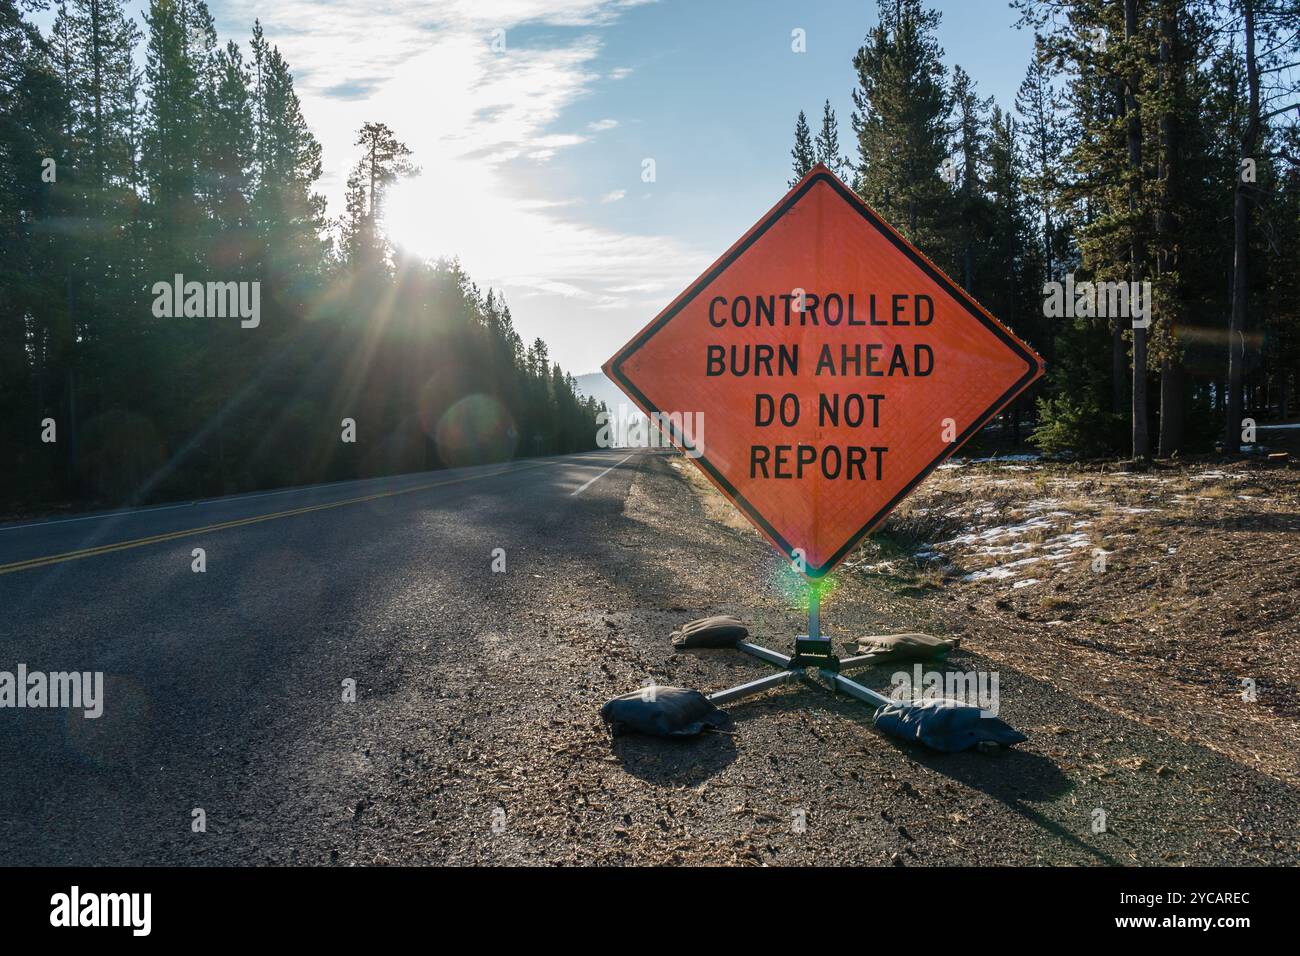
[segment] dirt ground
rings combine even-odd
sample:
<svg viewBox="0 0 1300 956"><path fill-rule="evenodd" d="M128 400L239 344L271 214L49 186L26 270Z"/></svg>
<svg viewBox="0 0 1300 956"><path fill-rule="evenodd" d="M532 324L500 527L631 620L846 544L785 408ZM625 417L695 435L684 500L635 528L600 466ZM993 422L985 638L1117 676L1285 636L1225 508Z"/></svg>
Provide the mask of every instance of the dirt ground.
<svg viewBox="0 0 1300 956"><path fill-rule="evenodd" d="M1294 786L1300 781L1300 512L1300 470L1248 462L1186 464L1140 472L1014 460L949 466L930 478L850 563L847 571L877 582L900 602L908 617L946 635L961 635L967 647L1147 726L1209 748ZM1174 768L1151 766L1152 773L1170 773ZM1098 764L1095 769L1102 776L1115 770Z"/></svg>
<svg viewBox="0 0 1300 956"><path fill-rule="evenodd" d="M619 827L625 850L610 853L595 828L575 830L591 841L577 859L638 862L1052 863L1178 865L1293 863L1300 859L1295 820L1300 801L1300 725L1297 704L1300 632L1300 469L1251 461L1196 461L1139 470L1015 459L950 463L928 480L840 570L823 610L826 629L836 638L919 630L963 639L949 667L1000 670L1004 716L1031 738L1014 756L931 755L875 738L853 702L820 703L816 691L778 691L734 707L733 746L746 757L724 770L707 767L708 743L669 749L654 741L616 741L615 777L603 779L602 811L628 803L627 786L657 785L660 828L680 836L666 845L637 826ZM619 645L631 640L638 664L662 682L711 689L726 685L721 669L745 680L763 672L731 652L703 651L652 659L669 626L706 613L736 612L760 642L787 649L796 588L763 557L770 549L688 462L676 459L642 473L629 496L624 515L660 534L659 561L697 585L671 603L653 595L629 618L607 618ZM848 840L838 844L826 834L785 839L791 806L812 808L822 827L839 825ZM718 791L733 793L738 835L719 842L719 823L696 810ZM654 473L671 470L696 500L700 525L688 533L672 523L685 503ZM731 589L718 591L717 551L753 559L753 573L731 574ZM1107 833L1090 832L1089 820L1099 807L1110 813ZM890 666L867 674L864 682L883 688ZM754 760L766 761L769 774L754 776Z"/></svg>

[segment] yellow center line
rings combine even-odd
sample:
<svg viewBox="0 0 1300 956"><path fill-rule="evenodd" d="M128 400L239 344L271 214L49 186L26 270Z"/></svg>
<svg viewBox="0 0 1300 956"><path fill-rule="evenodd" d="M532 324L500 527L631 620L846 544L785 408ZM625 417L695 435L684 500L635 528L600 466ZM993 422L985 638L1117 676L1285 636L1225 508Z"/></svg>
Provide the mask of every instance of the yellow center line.
<svg viewBox="0 0 1300 956"><path fill-rule="evenodd" d="M564 464L564 461L542 461L486 474L472 475L338 501L318 504L199 527L68 552L63 554L32 558L0 566L0 575L173 540L188 536L213 532L307 513L319 511L447 486L473 480L517 473L550 464Z"/></svg>

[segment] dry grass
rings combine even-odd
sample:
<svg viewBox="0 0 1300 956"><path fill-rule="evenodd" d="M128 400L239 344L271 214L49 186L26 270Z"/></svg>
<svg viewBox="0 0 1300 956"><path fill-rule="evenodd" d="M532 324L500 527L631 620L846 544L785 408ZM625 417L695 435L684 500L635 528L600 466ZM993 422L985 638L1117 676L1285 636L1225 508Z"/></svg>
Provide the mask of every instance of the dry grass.
<svg viewBox="0 0 1300 956"><path fill-rule="evenodd" d="M964 637L966 647L1057 687L1062 692L1213 750L1300 787L1300 545L1300 469L1253 462L1187 464L1140 473L1074 464L1007 467L994 463L940 469L927 480L838 571L863 577L889 617L916 629ZM679 469L699 494L707 517L756 533L691 465L679 460ZM1259 698L1248 705L1241 700L1242 678L1254 680ZM992 570L1006 576L967 580L969 575Z"/></svg>
<svg viewBox="0 0 1300 956"><path fill-rule="evenodd" d="M1300 470L1243 462L1226 465L1191 464L1139 474L1041 465L1031 472L1009 472L995 463L945 471L926 482L884 528L899 567L906 565L908 547L941 553L943 587L939 593L896 588L897 595L915 598L914 619L967 638L970 647L1056 683L1060 688L1179 736L1198 741L1288 782L1300 784L1300 551ZM1240 699L1243 677L1256 681L1258 700L1248 704ZM1105 552L1104 572L1093 570L1097 550ZM868 546L861 558L879 561L881 552ZM938 570L931 563L925 571L932 581Z"/></svg>

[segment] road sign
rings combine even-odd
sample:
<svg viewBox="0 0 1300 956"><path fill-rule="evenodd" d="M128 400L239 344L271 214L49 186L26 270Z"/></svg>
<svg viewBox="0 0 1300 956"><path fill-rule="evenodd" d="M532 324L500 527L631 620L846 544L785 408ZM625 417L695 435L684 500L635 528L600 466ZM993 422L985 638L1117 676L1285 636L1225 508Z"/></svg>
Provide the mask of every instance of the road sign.
<svg viewBox="0 0 1300 956"><path fill-rule="evenodd" d="M816 167L716 262L607 363L603 370L662 428L771 542L815 579L828 573L923 479L1042 374L1042 360L955 284L823 166Z"/></svg>

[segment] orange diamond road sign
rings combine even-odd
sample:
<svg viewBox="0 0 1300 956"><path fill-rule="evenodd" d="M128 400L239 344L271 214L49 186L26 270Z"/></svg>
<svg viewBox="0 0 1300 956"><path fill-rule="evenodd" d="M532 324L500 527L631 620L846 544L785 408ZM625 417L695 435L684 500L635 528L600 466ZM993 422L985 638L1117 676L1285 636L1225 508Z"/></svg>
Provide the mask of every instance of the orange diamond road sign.
<svg viewBox="0 0 1300 956"><path fill-rule="evenodd" d="M789 559L799 561L810 578L826 575L924 478L1043 373L1040 357L983 309L823 166L818 166L686 290L608 362L604 370Z"/></svg>

